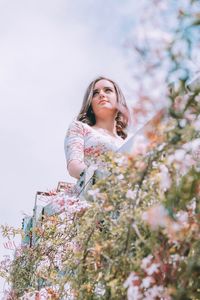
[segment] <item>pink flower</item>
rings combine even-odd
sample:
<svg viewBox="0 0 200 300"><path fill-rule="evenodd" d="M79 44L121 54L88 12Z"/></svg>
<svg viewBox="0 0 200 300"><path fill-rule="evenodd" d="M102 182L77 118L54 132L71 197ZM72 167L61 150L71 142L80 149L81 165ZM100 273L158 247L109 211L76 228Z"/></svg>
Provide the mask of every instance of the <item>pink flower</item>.
<svg viewBox="0 0 200 300"><path fill-rule="evenodd" d="M159 204L152 207L142 214L142 220L144 221L154 230L158 229L160 227L164 227L168 225L169 219L167 210L160 204Z"/></svg>

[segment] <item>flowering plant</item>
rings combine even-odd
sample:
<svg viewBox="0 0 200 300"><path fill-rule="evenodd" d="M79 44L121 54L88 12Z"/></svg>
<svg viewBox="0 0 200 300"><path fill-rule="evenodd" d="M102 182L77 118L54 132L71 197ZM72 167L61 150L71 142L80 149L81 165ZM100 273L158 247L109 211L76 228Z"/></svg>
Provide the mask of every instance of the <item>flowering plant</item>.
<svg viewBox="0 0 200 300"><path fill-rule="evenodd" d="M72 202L68 207L68 211L56 215L43 217L42 222L32 229L39 239L37 243L30 248L26 246L16 253L15 258L10 267L9 278L12 284L13 299L46 299L88 299L124 299L127 294L128 299L198 299L199 295L200 264L199 255L200 221L199 217L200 203L200 161L199 157L200 137L196 125L199 115L200 108L195 93L187 98L187 102L181 117L174 114L168 115L168 121L162 129L162 140L158 139L159 144L155 143L155 126L160 128L160 122L154 120L154 127L151 135L148 129L149 144L146 149L146 155L137 151L137 155L129 154L116 154L110 153L104 156L109 176L98 181L86 195L87 205ZM192 109L193 117L186 121L187 111ZM183 127L179 125L182 119L186 120ZM80 206L80 210L74 209L74 205Z"/></svg>
<svg viewBox="0 0 200 300"><path fill-rule="evenodd" d="M128 298L128 300L189 299L195 300L200 298L200 164L200 135L199 131L200 117L199 85L193 84L191 90L185 89L187 76L182 76L175 87L170 88L168 98L171 102L166 122L162 123L160 118L155 118L143 131L147 144L139 137L133 152L126 155L109 153L104 156L104 162L108 169L108 177L100 179L87 193L85 201L78 201L72 198L67 203L68 210L51 216L43 216L29 234L35 236L37 242L30 247L23 244L20 249L15 249L15 256L13 262L7 258L0 266L0 275L6 277L11 284L11 290L4 299L111 299L120 300ZM171 59L175 66L171 75L176 71L180 71L180 62L185 54L182 48L175 43L181 40L178 30L179 39L167 34L162 36L158 30L153 38L163 38L168 50L167 62ZM199 26L199 15L194 8L198 1L188 1L191 5L191 10L188 14L183 10L178 10L178 23L184 24L184 36L183 40L191 44L186 34L188 27ZM153 57L157 67L159 59L164 65L164 48L153 50L155 43L151 43L151 51L155 52ZM150 52L140 46L136 51L147 59ZM2 227L3 233L8 236L13 235L13 229L8 227ZM151 1L165 10L166 1ZM150 76L155 75L149 62L145 71L150 71ZM146 95L141 95L142 103L147 103ZM63 207L62 196L58 204ZM142 112L140 107L137 112Z"/></svg>

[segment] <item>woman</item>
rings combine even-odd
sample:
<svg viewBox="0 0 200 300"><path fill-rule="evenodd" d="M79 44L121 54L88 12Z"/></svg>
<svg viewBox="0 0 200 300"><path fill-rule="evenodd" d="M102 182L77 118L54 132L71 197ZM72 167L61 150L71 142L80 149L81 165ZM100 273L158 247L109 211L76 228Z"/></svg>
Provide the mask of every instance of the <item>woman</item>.
<svg viewBox="0 0 200 300"><path fill-rule="evenodd" d="M65 150L67 162L67 168L71 176L79 179L81 174L86 171L88 167L92 165L96 168L98 168L101 161L101 154L108 150L116 151L122 144L127 135L125 131L128 125L128 110L125 99L118 85L113 81L105 77L99 77L91 82L86 91L81 110L77 118L70 126L65 141Z"/></svg>
<svg viewBox="0 0 200 300"><path fill-rule="evenodd" d="M78 180L76 186L68 186L64 193L58 193L54 198L53 202L54 208L52 212L59 211L68 210L68 204L78 204L77 202L84 193L83 193L89 185L88 183L94 174L100 174L99 169L102 171L102 154L108 151L117 151L127 137L126 131L125 131L128 125L128 119L129 113L125 99L118 85L112 80L105 77L98 77L90 83L86 91L81 109L76 120L70 124L65 140L65 151L67 163L67 168L70 175Z"/></svg>
<svg viewBox="0 0 200 300"><path fill-rule="evenodd" d="M69 184L65 191L56 193L52 198L50 203L42 209L42 214L52 215L57 213L71 224L75 215L79 217L79 213L82 213L90 204L85 197L80 198L80 191L85 188L87 181L84 175L90 179L95 170L102 169L102 155L107 151L117 151L127 137L126 130L128 123L128 109L123 95L117 84L113 81L104 77L97 77L89 86L86 91L81 110L78 115L77 120L72 122L68 129L65 141L65 150L67 162L67 168L70 175L78 180L78 184L74 185ZM36 227L39 221L39 227L44 225L41 221L40 208L36 206L34 210L34 220L30 224ZM41 232L32 230L32 235L31 245L40 241L40 236L34 234L34 232ZM61 223L60 232L66 231L67 226L65 222L64 229ZM68 237L72 240L71 246L76 245L76 241L73 241L73 235ZM29 227L27 230L27 236L31 236ZM58 257L64 252L61 247ZM46 222L44 230L49 226Z"/></svg>

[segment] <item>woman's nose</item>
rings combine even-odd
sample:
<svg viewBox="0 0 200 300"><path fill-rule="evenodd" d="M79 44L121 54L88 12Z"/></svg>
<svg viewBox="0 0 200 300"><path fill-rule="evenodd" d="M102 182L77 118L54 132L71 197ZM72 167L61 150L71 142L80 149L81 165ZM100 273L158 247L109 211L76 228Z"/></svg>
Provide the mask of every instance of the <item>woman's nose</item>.
<svg viewBox="0 0 200 300"><path fill-rule="evenodd" d="M99 97L101 97L105 96L105 94L103 90L100 90L99 93Z"/></svg>

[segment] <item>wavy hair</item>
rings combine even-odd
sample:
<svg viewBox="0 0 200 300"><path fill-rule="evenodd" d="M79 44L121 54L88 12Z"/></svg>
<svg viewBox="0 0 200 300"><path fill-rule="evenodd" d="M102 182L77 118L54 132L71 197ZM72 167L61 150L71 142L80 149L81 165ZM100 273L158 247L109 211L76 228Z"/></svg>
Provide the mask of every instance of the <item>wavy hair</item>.
<svg viewBox="0 0 200 300"><path fill-rule="evenodd" d="M96 119L91 105L93 94L94 87L97 82L101 80L106 80L110 81L113 85L117 96L118 110L115 120L116 120L116 129L117 135L124 139L127 137L126 129L129 123L129 111L126 102L125 98L120 88L117 83L110 79L102 76L100 76L93 80L89 85L85 93L81 109L77 117L77 120L87 124L91 126L95 125L96 121Z"/></svg>

